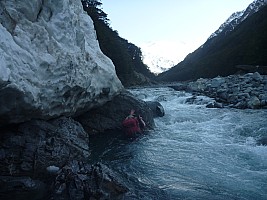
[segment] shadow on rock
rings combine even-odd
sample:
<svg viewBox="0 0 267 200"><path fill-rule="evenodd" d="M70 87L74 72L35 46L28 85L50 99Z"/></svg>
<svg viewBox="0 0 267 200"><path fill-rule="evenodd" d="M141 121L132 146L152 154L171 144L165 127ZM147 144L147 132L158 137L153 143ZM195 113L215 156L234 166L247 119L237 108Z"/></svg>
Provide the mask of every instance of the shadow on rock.
<svg viewBox="0 0 267 200"><path fill-rule="evenodd" d="M156 102L146 102L133 96L130 92L125 91L120 94L116 96L113 100L98 108L93 109L86 113L75 118L76 120L80 122L86 131L90 134L108 131L109 130L122 130L122 122L129 114L131 109L135 109L137 117L140 114L143 118L146 124L146 129L153 129L155 126L154 117L159 116L164 116L164 110L160 103Z"/></svg>
<svg viewBox="0 0 267 200"><path fill-rule="evenodd" d="M103 164L99 163L91 166L77 161L73 161L62 168L58 174L54 183L52 199L62 199L66 200L70 199L74 200L83 199L122 199L124 194L129 191L127 187L121 183L122 182L116 174Z"/></svg>
<svg viewBox="0 0 267 200"><path fill-rule="evenodd" d="M80 124L71 118L63 117L49 121L34 120L24 123L12 128L1 128L0 143L0 198L5 200L10 199L22 200L27 199L35 200L46 199L88 199L92 197L94 199L120 199L122 194L128 191L126 186L121 183L117 175L104 165L99 163L95 165L84 164L88 159L90 155L89 148L89 137Z"/></svg>
<svg viewBox="0 0 267 200"><path fill-rule="evenodd" d="M260 138L257 142L258 145L262 145L267 146L267 136L264 136Z"/></svg>

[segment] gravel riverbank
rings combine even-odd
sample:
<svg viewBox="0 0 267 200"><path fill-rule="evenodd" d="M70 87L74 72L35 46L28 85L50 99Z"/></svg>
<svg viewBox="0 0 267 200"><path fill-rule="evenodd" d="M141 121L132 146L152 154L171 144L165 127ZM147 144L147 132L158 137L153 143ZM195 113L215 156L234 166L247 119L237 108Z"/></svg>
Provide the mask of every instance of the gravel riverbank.
<svg viewBox="0 0 267 200"><path fill-rule="evenodd" d="M180 83L169 85L176 90L184 90L188 92L191 92L196 95L201 94L209 97L214 98L215 101L211 104L207 105L207 107L216 107L220 108L225 107L231 107L241 109L267 109L267 75L261 75L257 72L253 73L249 73L242 75L232 75L225 77L218 77L210 79L201 78L196 81L184 83Z"/></svg>

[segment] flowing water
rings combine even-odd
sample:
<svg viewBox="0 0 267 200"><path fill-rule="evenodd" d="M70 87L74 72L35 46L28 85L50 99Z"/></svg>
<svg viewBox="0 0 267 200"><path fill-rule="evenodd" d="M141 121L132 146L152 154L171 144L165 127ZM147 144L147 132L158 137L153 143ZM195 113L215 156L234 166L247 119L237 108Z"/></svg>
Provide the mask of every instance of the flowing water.
<svg viewBox="0 0 267 200"><path fill-rule="evenodd" d="M162 104L166 113L164 117L155 119L156 128L135 140L126 140L113 133L109 138L100 136L91 140L92 157L93 161L100 161L106 164L118 174L132 191L124 199L184 199L223 200L227 199L246 200L267 200L267 146L257 145L257 139L262 136L267 136L267 110L242 110L225 108L221 109L209 109L204 106L213 99L199 96L193 105L186 103L186 99L193 95L164 87L162 88L147 88L130 90L134 95L145 100L156 100Z"/></svg>

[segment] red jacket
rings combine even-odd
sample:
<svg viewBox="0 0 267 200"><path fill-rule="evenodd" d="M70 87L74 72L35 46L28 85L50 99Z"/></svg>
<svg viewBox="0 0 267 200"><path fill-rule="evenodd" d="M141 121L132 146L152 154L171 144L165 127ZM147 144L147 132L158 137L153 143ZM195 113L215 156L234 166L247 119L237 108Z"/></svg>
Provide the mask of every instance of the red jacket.
<svg viewBox="0 0 267 200"><path fill-rule="evenodd" d="M122 122L124 130L128 136L132 136L137 133L141 133L141 131L139 125L138 119L134 117L130 118L126 118L123 122L123 124Z"/></svg>

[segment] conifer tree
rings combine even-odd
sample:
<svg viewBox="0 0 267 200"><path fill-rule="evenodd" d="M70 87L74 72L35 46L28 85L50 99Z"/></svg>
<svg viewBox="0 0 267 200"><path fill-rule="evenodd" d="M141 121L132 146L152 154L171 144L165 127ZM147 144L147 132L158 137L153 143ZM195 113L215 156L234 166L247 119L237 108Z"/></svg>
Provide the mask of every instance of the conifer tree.
<svg viewBox="0 0 267 200"><path fill-rule="evenodd" d="M142 62L142 53L140 48L130 43L126 40L120 37L117 31L115 31L111 28L109 24L109 20L106 13L99 8L103 4L98 0L82 0L83 8L93 20L101 50L106 55L112 60L115 67L118 78L120 79L123 85L128 86L139 81L134 79L136 78L135 73L136 72L143 74L145 77L154 78L154 74L151 73L146 65Z"/></svg>

